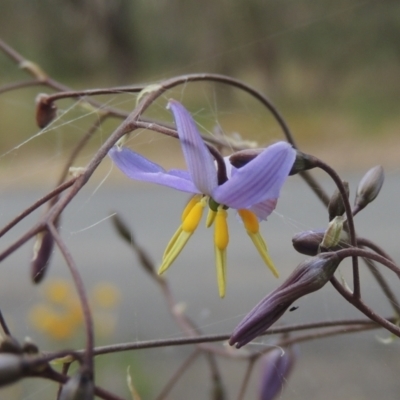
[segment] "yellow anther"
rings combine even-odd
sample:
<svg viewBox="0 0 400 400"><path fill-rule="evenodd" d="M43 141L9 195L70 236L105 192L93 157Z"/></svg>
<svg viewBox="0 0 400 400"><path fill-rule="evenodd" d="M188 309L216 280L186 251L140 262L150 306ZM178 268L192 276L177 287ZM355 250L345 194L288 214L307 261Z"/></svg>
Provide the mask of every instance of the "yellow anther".
<svg viewBox="0 0 400 400"><path fill-rule="evenodd" d="M259 223L256 215L251 211L247 209L239 209L238 212L240 216L243 221L245 228L249 233L256 234L259 230Z"/></svg>
<svg viewBox="0 0 400 400"><path fill-rule="evenodd" d="M218 249L223 250L227 247L229 240L229 236L227 220L227 212L221 207L219 207L215 218L215 225L214 240L215 244Z"/></svg>
<svg viewBox="0 0 400 400"><path fill-rule="evenodd" d="M206 201L201 200L196 203L191 209L183 221L182 226L182 230L186 232L193 232L197 227L199 223L202 216L203 210L206 204Z"/></svg>
<svg viewBox="0 0 400 400"><path fill-rule="evenodd" d="M196 204L201 200L202 196L202 195L198 194L200 195L196 195L191 198L184 209L181 216L182 222L185 220L189 213Z"/></svg>
<svg viewBox="0 0 400 400"><path fill-rule="evenodd" d="M268 252L267 246L264 240L259 232L255 234L253 234L248 231L248 233L255 246L262 258L265 263L271 271L275 277L279 278L279 274Z"/></svg>

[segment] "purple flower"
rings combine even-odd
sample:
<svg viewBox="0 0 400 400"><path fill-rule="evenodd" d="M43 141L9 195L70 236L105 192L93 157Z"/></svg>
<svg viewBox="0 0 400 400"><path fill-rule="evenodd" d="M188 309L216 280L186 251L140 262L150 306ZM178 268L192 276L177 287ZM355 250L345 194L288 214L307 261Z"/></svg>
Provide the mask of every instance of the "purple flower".
<svg viewBox="0 0 400 400"><path fill-rule="evenodd" d="M240 348L264 332L283 315L293 302L303 296L318 290L324 286L332 277L336 270L340 262L340 258L333 252L328 253L323 253L301 263L297 267L283 284L268 295L250 311L235 329L230 338L229 344Z"/></svg>
<svg viewBox="0 0 400 400"><path fill-rule="evenodd" d="M207 228L214 223L214 240L219 293L222 298L225 294L226 268L226 250L229 240L227 221L227 209L232 208L237 210L249 235L263 259L276 276L277 272L268 254L266 245L259 232L258 221L266 219L274 209L282 186L286 179L295 160L296 152L287 142L280 142L268 147L250 162L242 168L236 169L225 159L227 169L230 173L229 179L221 185L218 184L217 169L213 158L196 127L195 123L188 111L178 101L170 100L168 106L173 114L188 171L176 170L166 171L160 166L127 148L115 146L109 151L109 155L117 167L131 179L154 183L173 188L177 190L194 194L182 214L182 223L167 246L159 272L161 274L172 264L199 224L204 208L208 207Z"/></svg>
<svg viewBox="0 0 400 400"><path fill-rule="evenodd" d="M261 358L261 375L259 397L260 400L273 400L281 393L293 368L296 358L296 352L290 347L286 349L276 348L270 351Z"/></svg>

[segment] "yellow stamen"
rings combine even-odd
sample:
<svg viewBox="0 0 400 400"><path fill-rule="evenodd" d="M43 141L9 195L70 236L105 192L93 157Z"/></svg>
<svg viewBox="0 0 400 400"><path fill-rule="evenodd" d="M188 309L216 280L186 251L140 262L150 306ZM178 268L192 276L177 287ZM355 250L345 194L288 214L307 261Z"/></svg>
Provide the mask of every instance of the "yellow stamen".
<svg viewBox="0 0 400 400"><path fill-rule="evenodd" d="M197 227L202 216L203 210L207 203L207 198L200 195L196 195L190 200L182 214L182 224L174 234L167 246L164 252L162 262L158 274L161 274L167 270L180 253Z"/></svg>
<svg viewBox="0 0 400 400"><path fill-rule="evenodd" d="M198 225L202 216L203 210L206 204L206 200L201 199L203 200L196 202L191 208L183 220L182 226L182 230L186 232L194 232Z"/></svg>
<svg viewBox="0 0 400 400"><path fill-rule="evenodd" d="M217 211L215 219L215 225L214 240L215 244L218 249L223 250L227 247L229 240L229 235L227 221L227 212L220 206Z"/></svg>
<svg viewBox="0 0 400 400"><path fill-rule="evenodd" d="M245 227L247 232L265 263L272 272L275 277L279 277L279 274L271 258L268 253L268 249L266 244L264 240L259 232L259 223L256 215L251 211L246 209L242 209L237 211L238 212L243 221Z"/></svg>
<svg viewBox="0 0 400 400"><path fill-rule="evenodd" d="M183 222L189 213L196 204L201 200L202 196L203 195L198 194L198 195L193 196L186 205L181 217L182 221Z"/></svg>
<svg viewBox="0 0 400 400"><path fill-rule="evenodd" d="M226 279L226 249L221 250L217 247L215 247L216 268L217 274L217 279L218 285L219 295L222 299L225 295Z"/></svg>
<svg viewBox="0 0 400 400"><path fill-rule="evenodd" d="M174 242L172 243L170 242L167 247L169 251L166 254L165 252L162 264L159 269L158 274L160 275L166 271L177 257L193 233L194 232L189 232L183 231L180 227L173 238Z"/></svg>
<svg viewBox="0 0 400 400"><path fill-rule="evenodd" d="M264 240L259 232L258 232L254 234L249 231L247 231L250 237L262 258L265 263L271 271L275 277L279 278L279 274L268 252L267 246Z"/></svg>
<svg viewBox="0 0 400 400"><path fill-rule="evenodd" d="M259 223L257 217L252 211L245 209L239 209L238 212L243 221L245 227L247 231L252 233L254 234L258 232L259 230Z"/></svg>

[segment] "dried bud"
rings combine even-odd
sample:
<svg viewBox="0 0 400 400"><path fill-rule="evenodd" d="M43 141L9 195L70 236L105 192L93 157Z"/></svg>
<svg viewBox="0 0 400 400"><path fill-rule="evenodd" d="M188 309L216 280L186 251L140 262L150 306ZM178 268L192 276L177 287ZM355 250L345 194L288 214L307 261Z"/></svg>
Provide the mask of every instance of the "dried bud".
<svg viewBox="0 0 400 400"><path fill-rule="evenodd" d="M329 224L322 241L320 245L321 249L333 249L339 244L343 230L344 218L341 216L336 216Z"/></svg>
<svg viewBox="0 0 400 400"><path fill-rule="evenodd" d="M332 196L328 205L329 218L329 222L337 216L341 216L345 213L345 209L342 196L339 190L337 189L336 189ZM349 197L349 186L348 182L344 181L342 182L347 194L347 197Z"/></svg>
<svg viewBox="0 0 400 400"><path fill-rule="evenodd" d="M293 236L292 241L293 246L298 253L304 254L310 256L314 256L320 253L320 247L325 235L326 235L326 231L321 229L322 230L313 230L301 232ZM331 251L334 251L344 247L348 246L348 235L346 231L342 230L340 235L340 239L336 246L330 248Z"/></svg>
<svg viewBox="0 0 400 400"><path fill-rule="evenodd" d="M356 194L354 212L353 210L354 215L365 207L376 198L380 191L384 181L384 171L382 166L378 165L367 172L361 180L358 186Z"/></svg>
<svg viewBox="0 0 400 400"><path fill-rule="evenodd" d="M23 350L22 350L21 346L17 340L11 336L7 336L1 341L0 346L0 353L5 353L22 354Z"/></svg>
<svg viewBox="0 0 400 400"><path fill-rule="evenodd" d="M6 353L2 353L0 356L0 387L16 382L24 376L24 371L22 357L18 356L14 354Z"/></svg>
<svg viewBox="0 0 400 400"><path fill-rule="evenodd" d="M276 348L267 353L266 355L261 358L261 372L260 393L259 400L272 400L282 393L283 386L287 383L287 380L293 368L296 358L295 352L291 347L287 349Z"/></svg>
<svg viewBox="0 0 400 400"><path fill-rule="evenodd" d="M64 384L59 397L59 400L92 400L94 395L94 387L90 372L89 374L86 370L82 370L70 378L66 384Z"/></svg>
<svg viewBox="0 0 400 400"><path fill-rule="evenodd" d="M31 278L34 283L39 283L43 278L47 269L48 264L53 250L54 240L50 232L46 230L47 231L41 232L37 235L33 250L33 257L31 261Z"/></svg>
<svg viewBox="0 0 400 400"><path fill-rule="evenodd" d="M27 354L34 355L32 354L37 354L39 353L39 349L37 345L33 342L31 338L27 337L24 340L22 348L22 351Z"/></svg>
<svg viewBox="0 0 400 400"><path fill-rule="evenodd" d="M235 345L239 348L248 343L259 335L266 331L272 324L278 320L291 305L295 301L300 298L321 288L331 279L339 264L340 260L336 253L331 252L329 253L324 253L305 261L300 264L296 268L283 284L268 295L257 305L251 310L234 330L229 341L229 345Z"/></svg>
<svg viewBox="0 0 400 400"><path fill-rule="evenodd" d="M48 95L44 94L39 94L36 98L36 121L39 128L43 129L53 121L56 117L57 109L54 103L48 101Z"/></svg>

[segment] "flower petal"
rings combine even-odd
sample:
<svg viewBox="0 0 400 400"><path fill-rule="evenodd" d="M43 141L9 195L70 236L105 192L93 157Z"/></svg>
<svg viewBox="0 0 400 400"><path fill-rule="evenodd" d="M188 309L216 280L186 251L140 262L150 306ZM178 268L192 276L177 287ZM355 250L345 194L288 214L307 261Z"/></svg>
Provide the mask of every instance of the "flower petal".
<svg viewBox="0 0 400 400"><path fill-rule="evenodd" d="M178 190L191 193L197 193L199 192L191 180L189 175L186 171L172 170L169 172L165 171L162 167L154 163L137 153L127 148L121 148L114 146L109 152L108 154L118 168L126 175L130 178L135 180L154 183L165 186L171 187Z"/></svg>
<svg viewBox="0 0 400 400"><path fill-rule="evenodd" d="M250 210L257 216L259 220L266 220L269 215L273 212L276 207L277 201L276 197L275 199L267 199L250 207Z"/></svg>
<svg viewBox="0 0 400 400"><path fill-rule="evenodd" d="M172 111L175 121L182 148L188 169L193 182L202 194L210 195L212 191L217 185L217 173L213 158L197 129L195 122L187 110L178 102L174 100L170 100L167 107Z"/></svg>
<svg viewBox="0 0 400 400"><path fill-rule="evenodd" d="M230 179L222 185L219 186L213 191L212 196L218 203L223 204L235 209L244 208L248 208L265 200L278 198L280 190L288 175L294 162L296 154L291 145L285 142L279 142L268 147L258 156L243 167L236 170Z"/></svg>

